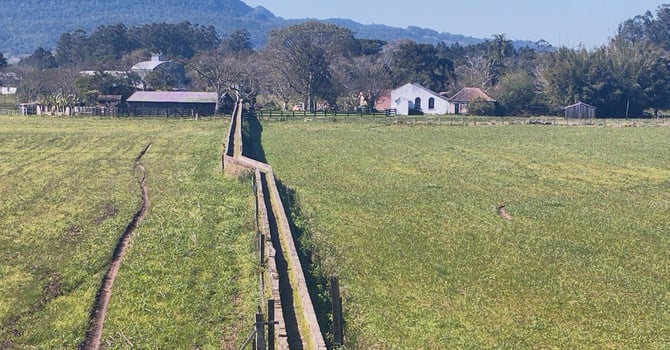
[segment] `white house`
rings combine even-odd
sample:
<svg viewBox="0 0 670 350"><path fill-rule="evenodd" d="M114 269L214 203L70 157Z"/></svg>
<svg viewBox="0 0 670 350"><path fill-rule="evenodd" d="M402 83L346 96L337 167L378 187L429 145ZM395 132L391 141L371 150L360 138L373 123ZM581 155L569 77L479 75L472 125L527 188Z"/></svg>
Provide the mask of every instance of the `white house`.
<svg viewBox="0 0 670 350"><path fill-rule="evenodd" d="M431 114L447 114L449 107L449 103L446 98L416 83L409 83L391 91L391 104L390 108L396 110L396 114L401 115L407 115L416 113Z"/></svg>

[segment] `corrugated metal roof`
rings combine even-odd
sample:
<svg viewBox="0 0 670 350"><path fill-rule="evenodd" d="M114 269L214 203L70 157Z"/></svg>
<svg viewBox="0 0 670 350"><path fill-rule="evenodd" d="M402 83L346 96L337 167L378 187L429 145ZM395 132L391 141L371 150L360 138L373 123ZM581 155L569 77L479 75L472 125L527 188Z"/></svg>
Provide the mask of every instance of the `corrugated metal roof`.
<svg viewBox="0 0 670 350"><path fill-rule="evenodd" d="M593 106L586 103L580 101L580 102L564 107L563 107L564 109L577 107L582 106L590 108L595 108L593 109L597 108Z"/></svg>
<svg viewBox="0 0 670 350"><path fill-rule="evenodd" d="M178 103L216 103L217 99L217 95L216 92L197 92L175 91L139 91L131 95L127 100L127 102L161 102L165 103L169 102Z"/></svg>
<svg viewBox="0 0 670 350"><path fill-rule="evenodd" d="M134 65L131 69L131 71L141 71L145 70L148 71L152 71L157 67L162 64L167 63L169 63L169 61L157 61L151 60L153 61L146 61L140 62Z"/></svg>

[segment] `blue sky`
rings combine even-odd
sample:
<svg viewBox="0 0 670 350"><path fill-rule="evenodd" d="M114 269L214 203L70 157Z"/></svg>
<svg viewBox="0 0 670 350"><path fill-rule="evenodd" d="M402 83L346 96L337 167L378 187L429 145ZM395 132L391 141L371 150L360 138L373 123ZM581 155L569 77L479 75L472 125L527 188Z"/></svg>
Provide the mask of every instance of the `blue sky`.
<svg viewBox="0 0 670 350"><path fill-rule="evenodd" d="M348 18L364 24L383 24L400 27L415 26L429 28L442 32L447 32L489 39L494 34L506 34L509 39L546 40L556 46L576 47L581 44L589 50L607 43L609 39L615 35L619 24L629 18L643 14L648 10L655 14L658 7L664 1L638 0L570 0L554 1L526 0L467 0L463 1L423 0L396 1L391 0L242 0L252 7L260 5L266 8L278 16L289 19L302 18Z"/></svg>

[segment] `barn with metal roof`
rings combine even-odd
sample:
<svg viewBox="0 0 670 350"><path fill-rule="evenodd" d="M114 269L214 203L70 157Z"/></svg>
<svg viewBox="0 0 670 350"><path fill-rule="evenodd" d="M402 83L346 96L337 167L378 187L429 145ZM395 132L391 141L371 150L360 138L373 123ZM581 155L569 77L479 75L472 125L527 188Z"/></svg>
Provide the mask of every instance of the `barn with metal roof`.
<svg viewBox="0 0 670 350"><path fill-rule="evenodd" d="M151 115L191 117L198 115L214 115L217 102L217 93L213 92L162 91L137 91L127 99L128 110L131 115Z"/></svg>

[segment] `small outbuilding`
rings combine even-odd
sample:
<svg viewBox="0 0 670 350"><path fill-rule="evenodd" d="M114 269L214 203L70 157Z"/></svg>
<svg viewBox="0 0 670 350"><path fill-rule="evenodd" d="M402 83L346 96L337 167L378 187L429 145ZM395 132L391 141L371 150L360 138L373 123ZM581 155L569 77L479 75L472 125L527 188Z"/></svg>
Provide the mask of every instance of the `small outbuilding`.
<svg viewBox="0 0 670 350"><path fill-rule="evenodd" d="M479 88L466 87L462 89L449 99L449 114L466 114L479 113L480 111L473 109L478 108L494 111L495 107L496 101Z"/></svg>
<svg viewBox="0 0 670 350"><path fill-rule="evenodd" d="M152 115L171 116L192 117L198 115L211 115L215 114L217 98L217 93L213 92L197 92L175 91L138 91L129 97L126 102L128 106L128 110L131 115Z"/></svg>
<svg viewBox="0 0 670 350"><path fill-rule="evenodd" d="M582 119L591 118L595 118L596 114L596 107L593 106L580 101L580 102L574 104L563 108L565 112L565 118L575 118Z"/></svg>

